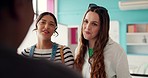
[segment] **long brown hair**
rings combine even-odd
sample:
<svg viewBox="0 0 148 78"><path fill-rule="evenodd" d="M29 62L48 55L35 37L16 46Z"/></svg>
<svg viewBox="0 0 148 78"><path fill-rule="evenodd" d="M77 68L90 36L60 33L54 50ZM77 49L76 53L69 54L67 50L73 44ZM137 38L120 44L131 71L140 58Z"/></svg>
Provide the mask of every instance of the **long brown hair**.
<svg viewBox="0 0 148 78"><path fill-rule="evenodd" d="M94 7L89 7L89 8L85 14L83 19L83 21L87 13L91 11L92 12L93 12L97 13L100 18L100 27L99 31L97 35L97 40L95 42L93 50L94 53L93 54L89 59L90 60L88 60L91 66L91 72L90 74L91 78L106 78L105 64L104 61L104 49L108 41L109 37L109 20L110 22L109 16L107 10L103 7L97 6L97 5ZM86 40L83 36L83 28L81 28L80 42L78 48L78 55L76 56L75 63L75 68L81 72L82 72L82 68L84 63L84 58L87 51L87 46L89 45L88 40ZM82 24L83 26L83 23Z"/></svg>

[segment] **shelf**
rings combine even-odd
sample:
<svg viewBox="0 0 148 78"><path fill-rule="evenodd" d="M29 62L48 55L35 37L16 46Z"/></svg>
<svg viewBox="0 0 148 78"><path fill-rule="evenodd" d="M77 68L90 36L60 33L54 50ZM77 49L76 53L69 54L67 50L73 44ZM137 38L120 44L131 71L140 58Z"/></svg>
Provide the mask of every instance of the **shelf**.
<svg viewBox="0 0 148 78"><path fill-rule="evenodd" d="M127 43L128 46L135 46L133 45L138 46L139 46L143 45L148 46L148 43Z"/></svg>
<svg viewBox="0 0 148 78"><path fill-rule="evenodd" d="M128 56L143 56L141 57L146 56L147 58L148 54L139 53L129 52L128 51Z"/></svg>
<svg viewBox="0 0 148 78"><path fill-rule="evenodd" d="M139 52L128 52L128 55L140 56L138 55L143 56L148 56L148 53L144 52L143 53Z"/></svg>
<svg viewBox="0 0 148 78"><path fill-rule="evenodd" d="M127 54L131 54L142 55L146 55L144 54L148 55L148 47L147 49L148 45L148 23L146 24L127 24L127 33L126 34L127 38L126 42L127 40Z"/></svg>
<svg viewBox="0 0 148 78"><path fill-rule="evenodd" d="M148 35L148 32L135 32L133 33L127 33L127 35Z"/></svg>

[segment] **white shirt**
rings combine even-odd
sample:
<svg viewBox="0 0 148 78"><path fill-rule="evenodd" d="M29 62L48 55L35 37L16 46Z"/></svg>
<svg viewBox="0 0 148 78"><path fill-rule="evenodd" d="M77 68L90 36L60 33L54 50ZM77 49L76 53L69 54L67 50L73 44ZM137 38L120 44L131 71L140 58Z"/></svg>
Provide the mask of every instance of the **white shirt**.
<svg viewBox="0 0 148 78"><path fill-rule="evenodd" d="M33 58L39 59L43 59L50 60L51 58L52 53L52 49L39 49L35 48L35 50L33 54ZM72 68L73 68L74 60L74 58L70 48L66 46L65 47L64 45L63 50L64 64L69 67ZM54 60L54 62L62 63L62 60L60 52L61 46L59 43L56 51L56 54ZM26 56L24 57L29 57L29 55L31 47L29 47L25 49L21 52L21 55Z"/></svg>
<svg viewBox="0 0 148 78"><path fill-rule="evenodd" d="M115 42L111 39L110 38L104 50L104 58L105 66L105 70L107 74L107 78L131 78L129 71L128 63L126 54L122 48L121 49L120 45ZM84 78L90 78L90 72L91 70L90 65L88 61L89 58L88 49L87 52L85 55L85 59L82 72ZM79 53L74 53L77 54Z"/></svg>

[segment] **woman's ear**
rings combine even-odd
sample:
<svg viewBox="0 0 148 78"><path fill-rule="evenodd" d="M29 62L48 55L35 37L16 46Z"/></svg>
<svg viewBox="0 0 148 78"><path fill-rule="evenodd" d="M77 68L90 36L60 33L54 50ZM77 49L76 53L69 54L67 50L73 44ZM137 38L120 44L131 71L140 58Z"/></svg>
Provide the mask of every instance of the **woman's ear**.
<svg viewBox="0 0 148 78"><path fill-rule="evenodd" d="M57 29L57 27L56 27L54 31L58 30Z"/></svg>

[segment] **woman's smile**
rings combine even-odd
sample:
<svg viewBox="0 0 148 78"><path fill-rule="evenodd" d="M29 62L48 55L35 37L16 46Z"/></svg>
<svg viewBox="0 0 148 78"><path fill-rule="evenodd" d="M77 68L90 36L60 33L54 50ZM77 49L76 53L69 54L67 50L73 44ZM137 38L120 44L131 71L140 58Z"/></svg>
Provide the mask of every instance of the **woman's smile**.
<svg viewBox="0 0 148 78"><path fill-rule="evenodd" d="M92 34L88 31L86 31L84 32L88 35Z"/></svg>
<svg viewBox="0 0 148 78"><path fill-rule="evenodd" d="M46 30L41 31L45 34L49 34L50 32L47 30Z"/></svg>

